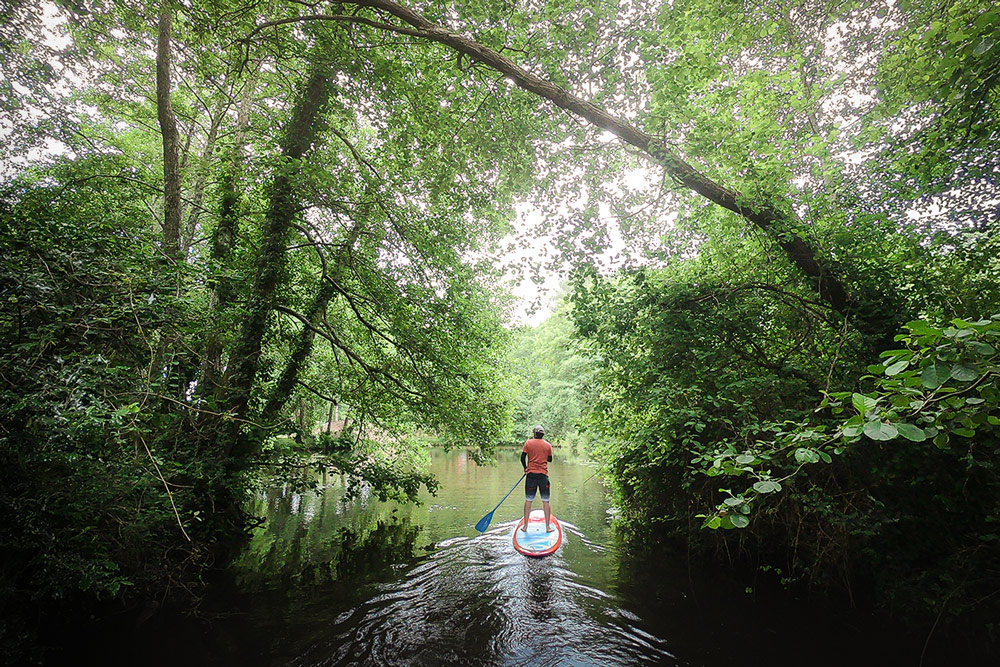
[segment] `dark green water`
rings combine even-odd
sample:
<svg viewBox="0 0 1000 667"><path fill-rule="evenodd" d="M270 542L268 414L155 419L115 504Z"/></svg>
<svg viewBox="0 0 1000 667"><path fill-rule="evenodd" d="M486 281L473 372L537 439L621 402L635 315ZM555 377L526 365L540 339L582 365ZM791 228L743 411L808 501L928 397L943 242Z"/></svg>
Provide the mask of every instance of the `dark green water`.
<svg viewBox="0 0 1000 667"><path fill-rule="evenodd" d="M523 494L518 488L496 513L489 531L479 536L472 526L501 499L521 474L517 450L502 452L498 467L479 467L463 452L434 450L429 465L442 484L438 497L425 496L421 507L379 502L366 495L345 503L343 481L337 477L319 477L320 493L275 488L259 494L250 510L268 520L231 568L231 584L210 589L196 620L181 621L162 613L130 638L98 650L108 664L251 666L441 665L918 665L923 637L903 637L877 630L861 615L834 616L793 600L761 582L751 591L715 570L688 563L684 554L669 556L631 553L619 544L611 527L606 495L591 466L558 450L550 469L553 512L562 521L566 539L559 552L545 559L529 559L515 552L509 538L522 509ZM932 646L924 664L948 664Z"/></svg>

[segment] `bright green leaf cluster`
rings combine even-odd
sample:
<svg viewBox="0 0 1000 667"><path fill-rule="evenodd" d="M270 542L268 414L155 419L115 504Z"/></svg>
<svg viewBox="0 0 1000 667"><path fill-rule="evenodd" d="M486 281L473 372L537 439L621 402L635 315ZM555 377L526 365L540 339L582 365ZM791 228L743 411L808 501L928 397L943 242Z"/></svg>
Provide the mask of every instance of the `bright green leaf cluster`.
<svg viewBox="0 0 1000 667"><path fill-rule="evenodd" d="M832 392L824 396L819 408L840 417L841 423L833 428L808 422L775 427L776 438L769 442L761 441L753 454L740 454L734 458L724 452L715 455L710 466L703 471L708 475L749 476L756 480L751 487L732 497L749 506L755 497L780 490L780 484L795 477L804 467L822 462L828 464L848 450L877 443L922 443L929 440L938 448L952 447L963 441L971 442L980 431L994 431L1000 424L1000 318L999 314L979 321L953 320L949 326L937 327L925 321L914 321L906 325L907 333L895 337L904 347L883 352L884 369L879 376L869 376L874 386L871 392ZM784 476L774 477L770 466L783 451L799 465ZM704 524L710 528L725 527L725 522L715 521L733 505L728 498Z"/></svg>

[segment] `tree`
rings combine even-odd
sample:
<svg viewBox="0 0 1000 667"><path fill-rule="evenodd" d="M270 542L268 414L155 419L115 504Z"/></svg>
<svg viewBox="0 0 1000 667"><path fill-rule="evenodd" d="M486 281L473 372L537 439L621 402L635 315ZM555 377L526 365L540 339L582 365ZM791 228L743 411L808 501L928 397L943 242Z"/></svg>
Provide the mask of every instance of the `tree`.
<svg viewBox="0 0 1000 667"><path fill-rule="evenodd" d="M3 91L9 91L2 243L14 262L4 278L3 332L18 345L0 360L14 430L3 440L6 458L29 469L3 488L3 503L43 508L11 528L23 549L11 599L26 599L34 581L47 581L53 596L81 588L112 596L130 582L146 587L191 574L204 555L247 526L241 503L248 478L280 449L270 435L304 426L309 402L343 401L353 407L359 434L384 434L327 463L407 496L428 479L403 467L361 468L375 450L414 424L445 432L484 455L509 427L510 393L497 273L488 251L508 231L514 199L531 191L580 195L581 203L552 200L562 245L595 254L609 236L596 219L614 187L608 174L634 157L600 143L606 130L667 174L656 201L625 192L610 207L630 231L648 223L658 266L612 278L582 271L572 317L602 366L595 414L607 414L609 443L634 455L612 470L637 512L654 503L653 515L679 519L691 499L718 492L686 486L682 497L658 493L661 472L687 476L689 459L730 437L746 442L769 432L771 420L802 416L817 388L857 388L865 361L917 310L960 316L992 305L995 294L995 228L995 8L973 0L892 8L812 1L742 5L684 0L662 5L535 0L519 13L500 3L425 3L419 12L389 0L336 3L142 3L108 0L58 5L72 44L54 61L38 6L14 2L0 20ZM550 346L542 356L554 372L532 378L548 397L580 386L580 360ZM146 544L183 544L172 561L145 571ZM953 225L912 221L921 205L946 201ZM79 460L69 499L45 486ZM44 161L26 151L55 140L65 147L64 159ZM142 515L126 539L112 538L117 520L138 508ZM105 251L82 270L73 249L83 243ZM70 93L49 84L70 68L81 83ZM58 560L39 533L71 546L71 555ZM676 210L676 229L664 227L665 206ZM588 169L595 148L609 167ZM49 392L49 382L72 388L71 396ZM96 549L82 530L108 537ZM880 81L880 96L860 95ZM81 528L76 518L104 517Z"/></svg>
<svg viewBox="0 0 1000 667"><path fill-rule="evenodd" d="M165 189L163 230L165 253L175 259L179 257L181 249L180 229L181 225L181 177L179 164L178 137L177 125L171 102L171 55L170 51L173 16L173 8L169 0L165 0L161 9L158 28L156 66L156 95L158 119L163 145L163 164Z"/></svg>
<svg viewBox="0 0 1000 667"><path fill-rule="evenodd" d="M65 132L51 133L72 151L56 164L36 163L3 190L2 248L14 261L4 275L2 328L17 344L0 359L6 397L3 453L12 475L0 495L4 507L36 507L27 514L11 513L4 540L17 556L3 569L5 610L15 608L43 589L41 605L147 595L177 580L189 583L250 524L242 503L255 474L284 453L271 437L302 421L309 400L335 398L351 405L358 441L323 462L388 495L411 498L435 481L414 467L406 431L420 425L487 456L506 426L510 405L502 372L504 343L497 272L481 257L507 229L513 195L525 187L532 153L525 145L527 121L506 99L469 97L455 69L406 44L383 45L378 31L325 24L275 26L249 44L229 39L255 30L235 5L138 7L122 2L65 15L76 47L73 63L86 77L74 95L88 105L62 100ZM302 6L275 3L270 10L296 15ZM470 132L472 119L495 128L485 135ZM172 554L151 565L149 548ZM64 491L52 492L51 480L65 476ZM494 157L499 147L509 155L502 168ZM78 247L92 265L80 268ZM37 8L17 8L29 20ZM115 533L127 515L129 531Z"/></svg>
<svg viewBox="0 0 1000 667"><path fill-rule="evenodd" d="M628 123L609 114L599 107L529 72L498 52L452 31L436 25L419 14L390 0L367 0L355 3L396 17L413 28L408 28L345 15L310 15L298 19L305 21L341 21L372 25L393 32L421 37L445 44L475 62L481 62L509 77L520 87L586 119L597 127L610 132L646 154L655 162L663 166L671 177L680 184L728 210L733 211L771 236L793 262L812 280L819 295L836 310L846 314L849 310L849 296L836 272L796 231L795 216L787 202L750 196L717 183L694 168L667 144L656 141L653 137Z"/></svg>
<svg viewBox="0 0 1000 667"><path fill-rule="evenodd" d="M940 7L909 5L884 22L885 11L824 3L772 3L741 17L739 32L730 30L733 7L709 8L693 3L673 3L644 55L656 68L652 106L668 127L687 122L675 138L739 181L782 193L797 179L802 192L794 196L813 238L838 257L841 276L877 310L863 319L884 322L874 350L837 322L783 267L767 261L767 247L711 211L688 207L660 268L623 272L612 278L583 274L572 297L577 332L595 353L597 394L589 420L607 446L598 450L628 524L660 539L678 539L725 559L767 564L815 590L867 599L915 623L951 617L950 632L982 627L995 612L974 590L996 587L976 574L993 570L996 552L981 512L992 513L994 428L988 413L997 389L992 360L997 293L983 278L995 274L995 180L985 176L996 160L984 145L956 130L955 118L976 116L976 128L995 123L989 104L950 107L945 87L925 80L925 48L943 58L954 81L965 57L971 74L982 66L972 55L993 49L981 31L995 22L991 6L957 3L943 12L960 18L943 36L924 19L940 15ZM985 74L962 85L992 101L994 82ZM887 328L901 316L922 311L930 317L907 324L908 333ZM865 97L850 94L876 79L887 85L882 94ZM843 159L847 149L866 152L862 165ZM837 63L853 58L861 65L845 70ZM910 47L905 63L896 55L904 44Z"/></svg>

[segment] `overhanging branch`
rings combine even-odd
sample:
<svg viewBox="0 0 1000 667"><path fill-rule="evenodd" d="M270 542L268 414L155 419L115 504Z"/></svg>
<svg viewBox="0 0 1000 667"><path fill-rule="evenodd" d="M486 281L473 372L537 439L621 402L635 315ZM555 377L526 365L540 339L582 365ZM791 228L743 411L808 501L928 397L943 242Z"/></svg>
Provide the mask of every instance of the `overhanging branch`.
<svg viewBox="0 0 1000 667"><path fill-rule="evenodd" d="M275 310L289 315L298 320L304 325L339 349L352 361L362 368L369 377L388 390L392 391L389 384L395 385L402 392L416 398L424 398L424 395L409 388L393 375L385 370L374 367L366 362L352 349L343 342L331 331L325 331L318 328L303 315L292 309L281 305L276 305Z"/></svg>
<svg viewBox="0 0 1000 667"><path fill-rule="evenodd" d="M831 307L842 314L850 315L851 302L845 286L834 274L833 270L795 230L800 222L792 212L790 202L783 200L758 200L716 182L698 171L669 146L658 142L650 135L590 102L571 94L566 90L527 71L499 52L431 22L418 13L392 0L353 0L350 4L371 9L393 16L407 25L401 26L352 15L329 15L317 14L276 20L258 26L244 39L248 41L266 27L305 21L333 21L359 24L440 43L507 76L520 88L539 96L605 130L644 153L654 162L664 167L673 180L724 208L737 214L766 233L785 253L788 258L807 276L821 298Z"/></svg>

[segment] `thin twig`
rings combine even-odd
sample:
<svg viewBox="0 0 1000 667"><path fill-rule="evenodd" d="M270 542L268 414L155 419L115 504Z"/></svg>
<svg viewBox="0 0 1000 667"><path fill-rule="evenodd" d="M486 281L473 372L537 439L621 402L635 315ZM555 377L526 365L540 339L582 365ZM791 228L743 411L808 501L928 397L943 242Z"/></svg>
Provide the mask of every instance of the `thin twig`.
<svg viewBox="0 0 1000 667"><path fill-rule="evenodd" d="M182 533L187 541L192 542L183 525L168 484L164 478L151 452L146 443L144 438L140 435L139 437L148 456L154 467L158 476L163 484L177 521Z"/></svg>

